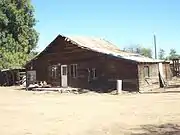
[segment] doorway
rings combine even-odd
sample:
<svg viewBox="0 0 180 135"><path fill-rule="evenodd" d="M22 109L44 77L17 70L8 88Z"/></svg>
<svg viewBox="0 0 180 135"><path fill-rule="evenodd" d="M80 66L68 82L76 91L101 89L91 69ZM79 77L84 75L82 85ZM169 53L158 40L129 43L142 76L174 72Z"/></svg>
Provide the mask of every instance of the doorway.
<svg viewBox="0 0 180 135"><path fill-rule="evenodd" d="M68 85L67 80L68 82L67 77L67 65L61 65L61 86L63 87L67 87Z"/></svg>

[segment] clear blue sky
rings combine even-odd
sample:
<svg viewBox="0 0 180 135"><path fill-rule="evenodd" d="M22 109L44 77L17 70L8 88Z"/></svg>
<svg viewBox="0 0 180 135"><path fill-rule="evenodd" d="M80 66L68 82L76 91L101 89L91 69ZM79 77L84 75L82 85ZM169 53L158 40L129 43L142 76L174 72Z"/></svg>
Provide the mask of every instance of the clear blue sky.
<svg viewBox="0 0 180 135"><path fill-rule="evenodd" d="M38 46L39 46L38 50L42 50L46 46L59 34L68 35L80 35L93 36L105 38L113 43L118 45L120 49L135 44L140 44L144 46L153 48L153 33L156 33L157 39L157 43L158 49L163 48L168 53L170 48L175 48L179 54L180 52L180 0L88 0L90 1L82 0L32 0L32 4L34 5L35 9L35 15L38 22L36 28L40 35Z"/></svg>

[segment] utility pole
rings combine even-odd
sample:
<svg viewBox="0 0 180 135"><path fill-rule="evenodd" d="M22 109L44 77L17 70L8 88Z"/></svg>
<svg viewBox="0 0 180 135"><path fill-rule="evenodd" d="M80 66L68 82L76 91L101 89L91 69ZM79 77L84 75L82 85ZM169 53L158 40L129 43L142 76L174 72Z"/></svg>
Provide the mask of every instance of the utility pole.
<svg viewBox="0 0 180 135"><path fill-rule="evenodd" d="M155 59L157 59L157 49L156 46L157 48L156 43L156 35L154 33L154 43L155 55Z"/></svg>

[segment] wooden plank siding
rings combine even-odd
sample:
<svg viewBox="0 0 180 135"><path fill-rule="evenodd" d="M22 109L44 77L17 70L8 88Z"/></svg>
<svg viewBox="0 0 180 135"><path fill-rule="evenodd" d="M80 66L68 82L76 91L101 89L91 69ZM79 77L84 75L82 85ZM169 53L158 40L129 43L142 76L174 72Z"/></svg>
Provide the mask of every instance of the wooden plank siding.
<svg viewBox="0 0 180 135"><path fill-rule="evenodd" d="M170 64L168 63L163 63L163 69L166 81L170 81L172 79L173 75L172 71L170 67Z"/></svg>
<svg viewBox="0 0 180 135"><path fill-rule="evenodd" d="M150 91L148 90L159 88L160 84L159 83L159 75L158 64L156 63L148 64L150 63L141 63L143 64L139 64L138 67L139 80L139 84L140 88L139 86L140 91ZM149 76L145 76L145 67L148 67L149 69Z"/></svg>
<svg viewBox="0 0 180 135"><path fill-rule="evenodd" d="M123 82L123 90L134 91L138 90L139 86L138 85L138 76L137 63L133 63L133 62L121 59L116 59L112 57L113 58L107 58L106 61L106 67L104 73L105 74L107 75L108 82L110 82L116 85L116 81L118 80L122 80Z"/></svg>
<svg viewBox="0 0 180 135"><path fill-rule="evenodd" d="M159 72L159 67L158 63L150 63L152 64L146 63L142 63L138 65L139 82L139 87L140 85L139 90L142 91L150 91L148 90L156 89L160 87ZM163 72L164 78L163 78L165 82L167 82L172 79L172 74L169 63L165 63L164 61L163 66ZM146 77L144 71L144 67L149 67L149 77Z"/></svg>
<svg viewBox="0 0 180 135"><path fill-rule="evenodd" d="M123 80L123 90L134 91L148 90L156 88L159 88L160 84L159 83L159 76L158 63L139 63L134 61L128 60L123 59L101 53L96 52L89 49L80 47L72 42L68 41L63 37L57 37L57 39L52 42L38 57L26 65L26 70L36 70L37 81L45 81L54 86L61 87L61 80L60 65L67 65L68 69L68 86L80 88L84 88L106 92L106 91L116 89L117 80ZM55 79L51 79L50 74L49 67L53 65L58 65L58 74L59 76ZM72 77L70 73L70 68L72 64L77 64L77 77ZM169 63L165 63L167 64L163 64L164 71L167 80L171 78L169 71ZM89 71L95 69L96 73L96 78L89 77ZM145 67L147 68L148 74L143 72Z"/></svg>
<svg viewBox="0 0 180 135"><path fill-rule="evenodd" d="M79 47L78 46L66 41L62 38L57 41L51 44L53 44L44 52L43 56L42 54L35 60L34 60L30 63L28 65L26 69L30 71L31 67L32 66L34 70L36 70L36 74L38 82L39 81L46 81L51 84L55 86L60 86L61 84L61 80L60 75L57 80L50 80L48 68L51 65L55 65L59 64L64 65L64 64L68 65L68 72L70 69L70 65L73 64L77 64L77 69L78 73L77 74L77 78L74 78L70 76L69 71L68 74L68 85L72 87L76 87L83 88L103 90L106 91L110 89L116 89L116 81L119 79L123 80L123 89L128 90L137 90L138 88L137 64L132 62L120 59L115 58L115 57L91 51L91 50L84 49ZM88 74L88 69L92 69L94 68L96 69L97 77L96 79L90 79L88 78L89 72Z"/></svg>

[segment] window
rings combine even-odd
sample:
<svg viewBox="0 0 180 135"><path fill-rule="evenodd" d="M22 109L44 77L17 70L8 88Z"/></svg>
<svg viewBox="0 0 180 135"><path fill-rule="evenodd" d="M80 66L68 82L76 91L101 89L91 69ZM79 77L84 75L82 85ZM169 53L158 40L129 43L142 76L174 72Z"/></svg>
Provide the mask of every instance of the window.
<svg viewBox="0 0 180 135"><path fill-rule="evenodd" d="M96 69L94 67L92 70L92 78L95 79L96 79L97 75L96 73Z"/></svg>
<svg viewBox="0 0 180 135"><path fill-rule="evenodd" d="M58 66L56 65L52 65L54 66L50 66L50 75L52 79L57 79L58 77Z"/></svg>
<svg viewBox="0 0 180 135"><path fill-rule="evenodd" d="M144 77L150 77L150 75L149 66L145 66L144 69Z"/></svg>
<svg viewBox="0 0 180 135"><path fill-rule="evenodd" d="M88 82L89 82L96 79L97 77L97 73L95 68L90 69L92 68L87 68L88 74Z"/></svg>
<svg viewBox="0 0 180 135"><path fill-rule="evenodd" d="M77 76L77 64L72 64L70 67L70 73L71 77L76 78Z"/></svg>
<svg viewBox="0 0 180 135"><path fill-rule="evenodd" d="M27 80L31 83L36 81L36 71L27 71Z"/></svg>
<svg viewBox="0 0 180 135"><path fill-rule="evenodd" d="M62 75L67 75L67 67L62 67Z"/></svg>
<svg viewBox="0 0 180 135"><path fill-rule="evenodd" d="M88 82L90 82L91 78L91 72L89 68L87 68L88 74Z"/></svg>

